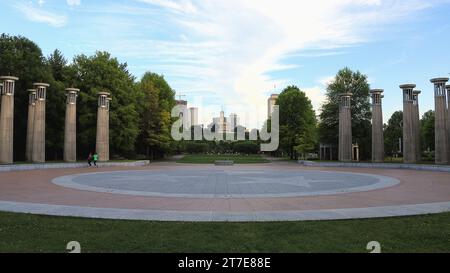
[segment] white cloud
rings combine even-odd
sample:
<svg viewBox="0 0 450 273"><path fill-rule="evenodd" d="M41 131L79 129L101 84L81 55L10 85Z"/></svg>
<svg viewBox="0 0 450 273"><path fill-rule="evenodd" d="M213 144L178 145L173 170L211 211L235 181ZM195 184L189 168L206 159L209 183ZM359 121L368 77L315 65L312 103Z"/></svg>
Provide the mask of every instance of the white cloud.
<svg viewBox="0 0 450 273"><path fill-rule="evenodd" d="M66 0L67 4L70 6L77 6L81 5L81 0Z"/></svg>
<svg viewBox="0 0 450 273"><path fill-rule="evenodd" d="M141 25L158 24L158 31L167 34L156 37L146 38L148 33L134 33L133 37L117 37L117 39L108 39L108 48L115 54L138 57L141 61L148 61L151 69L165 74L169 81L173 80L175 89L183 93L193 93L209 91L220 97L221 103L228 104L227 112L236 112L240 109L248 109L252 105L261 106L257 109L252 109L252 117L256 119L249 122L248 126L260 126L266 117L267 95L272 92L274 85L283 86L294 80L270 76L272 71L299 69L298 65L294 66L285 62L292 55L316 57L331 55L344 54L341 49L370 41L381 30L389 24L413 17L415 12L442 2L437 0L426 1L412 0L408 1L388 0L323 0L307 1L285 0L230 0L224 1L182 0L178 1L166 0L135 0L150 6L164 8L158 15L147 20L154 20ZM320 107L324 88L327 78L321 80L319 86L304 89L310 97L317 111ZM121 31L119 35L129 35L128 31ZM133 27L129 32L135 32L137 28ZM113 28L108 21L109 28ZM311 49L316 51L308 53Z"/></svg>
<svg viewBox="0 0 450 273"><path fill-rule="evenodd" d="M177 1L169 0L138 0L138 1L149 4L162 7L173 11L185 13L195 13L197 10L194 4L189 0L181 0Z"/></svg>
<svg viewBox="0 0 450 273"><path fill-rule="evenodd" d="M34 22L45 23L51 26L56 27L64 27L67 23L67 17L56 13L49 12L37 7L34 7L32 3L25 4L23 3L17 3L14 7L18 10L29 20ZM38 3L41 5L41 2Z"/></svg>

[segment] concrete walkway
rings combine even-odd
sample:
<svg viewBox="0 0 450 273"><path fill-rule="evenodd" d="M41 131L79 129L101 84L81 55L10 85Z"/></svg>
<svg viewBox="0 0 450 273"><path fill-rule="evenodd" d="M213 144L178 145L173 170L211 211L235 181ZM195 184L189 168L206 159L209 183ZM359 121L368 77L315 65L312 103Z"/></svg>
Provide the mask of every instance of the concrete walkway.
<svg viewBox="0 0 450 273"><path fill-rule="evenodd" d="M61 169L84 168L88 168L89 166L87 162L85 163L78 162L74 163L50 163L16 164L0 165L0 172L23 171L35 170L50 169ZM146 160L130 162L98 162L97 164L99 168L108 167L133 167L146 166L150 164L150 161Z"/></svg>
<svg viewBox="0 0 450 273"><path fill-rule="evenodd" d="M52 215L118 219L158 220L171 221L279 221L341 219L383 217L435 213L450 211L450 173L410 170L361 168L307 167L285 162L227 166L170 163L157 163L141 167L106 167L98 169L64 169L0 172L0 210L5 211ZM174 176L190 173L200 176L217 173L228 172L241 175L253 172L272 173L275 180L280 173L293 174L290 179L288 174L277 183L267 180L265 185L261 185L261 180L237 176L235 180L228 180L228 186L232 183L251 182L247 185L238 185L235 189L236 196L198 196L205 188L189 184L196 179L189 180L184 184L177 180L172 180ZM100 173L107 177L119 171L119 176L111 176L112 181L83 180L73 180L80 184L112 190L103 192L57 185L51 182L60 177L86 175ZM315 171L341 174L349 174L362 177L361 182L352 176L348 176L352 181L356 181L357 185L348 184L338 181L336 191L325 195L316 195L321 190L328 190L336 185L325 185L326 181L315 181L316 177L306 175ZM155 189L163 194L151 196L124 194L119 190L127 190L128 185L142 191ZM400 182L381 187L369 188L379 182L364 180L364 174L368 177L387 177ZM308 195L288 196L277 196L272 194L277 192L283 194L290 190L312 193ZM167 175L167 179L150 175L143 180L135 171L147 174ZM362 191L341 191L341 186L345 189L363 186L370 186ZM180 192L192 194L184 197L163 196L173 193ZM224 185L221 179L209 180L205 178L202 182L214 181L216 186ZM248 196L239 196L239 189L246 188ZM155 184L160 182L160 186L152 188ZM133 176L128 176L127 172L132 172Z"/></svg>

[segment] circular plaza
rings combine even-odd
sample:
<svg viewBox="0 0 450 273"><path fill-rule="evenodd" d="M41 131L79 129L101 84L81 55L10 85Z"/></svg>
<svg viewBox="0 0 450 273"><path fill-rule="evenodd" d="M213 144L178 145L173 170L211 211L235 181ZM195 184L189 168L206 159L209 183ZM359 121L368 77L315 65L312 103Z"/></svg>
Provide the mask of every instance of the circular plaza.
<svg viewBox="0 0 450 273"><path fill-rule="evenodd" d="M147 166L118 166L114 167L38 170L0 172L0 210L5 211L49 215L97 218L167 221L286 221L348 219L414 215L445 212L450 210L450 173L415 170L365 168L313 167L305 167L298 164L285 162L228 166L181 164L168 162L151 164Z"/></svg>

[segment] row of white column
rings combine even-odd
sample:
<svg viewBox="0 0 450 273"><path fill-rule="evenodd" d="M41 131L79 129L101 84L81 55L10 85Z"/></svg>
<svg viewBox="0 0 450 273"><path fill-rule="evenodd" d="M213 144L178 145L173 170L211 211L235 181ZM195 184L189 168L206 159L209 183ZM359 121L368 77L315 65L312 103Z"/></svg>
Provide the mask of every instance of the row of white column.
<svg viewBox="0 0 450 273"><path fill-rule="evenodd" d="M405 163L416 163L421 161L420 124L419 100L420 90L415 90L416 84L404 84L399 86L403 93L403 155ZM430 80L434 85L435 103L435 164L450 164L450 85L446 85L448 78L435 78ZM340 95L339 122L339 161L352 161L351 153L352 149L351 116L351 93L345 93ZM372 99L372 162L384 162L384 151L383 128L382 107L383 89L375 89L370 91Z"/></svg>
<svg viewBox="0 0 450 273"><path fill-rule="evenodd" d="M46 94L49 84L43 83L34 83L32 89L28 89L29 99L27 128L26 151L26 157L27 161L38 163L45 163L45 150ZM7 76L0 76L0 83L1 102L0 125L0 163L5 164L9 164L13 163L14 123L14 98L15 82L19 80L17 77ZM76 162L76 107L78 94L80 90L75 88L66 88L66 108L65 125L64 148L64 160L67 162ZM100 92L98 99L98 114L97 123L96 152L98 153L100 161L109 161L109 115L111 98L109 93L104 92Z"/></svg>

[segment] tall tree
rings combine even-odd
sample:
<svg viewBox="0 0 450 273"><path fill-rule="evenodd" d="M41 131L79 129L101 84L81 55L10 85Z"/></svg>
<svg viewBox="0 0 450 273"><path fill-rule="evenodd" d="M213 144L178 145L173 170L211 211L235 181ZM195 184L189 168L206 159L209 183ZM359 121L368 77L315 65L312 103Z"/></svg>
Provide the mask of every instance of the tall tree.
<svg viewBox="0 0 450 273"><path fill-rule="evenodd" d="M435 112L432 110L427 111L429 112L424 113L424 114L421 120L421 141L423 150L427 150L434 151L435 149Z"/></svg>
<svg viewBox="0 0 450 273"><path fill-rule="evenodd" d="M338 72L333 81L327 86L326 101L322 107L320 116L319 129L320 142L327 144L333 144L336 148L338 144L339 120L339 94L350 92L353 94L351 101L352 133L353 137L353 142L358 142L360 149L360 157L364 160L370 158L371 150L371 119L370 98L369 94L370 88L367 80L367 76L357 71L355 72L348 68L344 68Z"/></svg>
<svg viewBox="0 0 450 273"><path fill-rule="evenodd" d="M66 99L65 88L70 87L68 82L69 72L69 68L66 60L61 52L56 49L50 56L46 58L45 62L52 76L49 82L50 86L47 91L46 118L46 158L49 160L63 160L64 138L65 115L66 103Z"/></svg>
<svg viewBox="0 0 450 273"><path fill-rule="evenodd" d="M14 120L14 161L24 161L25 155L27 122L28 102L28 96L27 89L33 88L33 83L38 82L45 82L50 83L52 80L52 75L45 63L45 59L40 48L33 42L26 38L19 36L10 36L3 33L0 37L0 75L7 75L16 76L20 78L18 82L16 82L15 95Z"/></svg>
<svg viewBox="0 0 450 273"><path fill-rule="evenodd" d="M400 146L399 144L402 138L403 134L403 111L398 111L393 113L386 126L384 131L385 153L391 156L398 153Z"/></svg>
<svg viewBox="0 0 450 273"><path fill-rule="evenodd" d="M295 86L289 86L280 94L276 104L279 105L280 111L280 146L281 150L288 154L291 159L297 159L297 152L305 152L316 143L316 117L311 102L307 97L305 93Z"/></svg>
<svg viewBox="0 0 450 273"><path fill-rule="evenodd" d="M113 100L111 104L110 119L110 138L111 155L130 157L134 155L136 138L139 132L138 127L138 116L137 107L138 91L134 81L134 77L129 73L126 63L121 63L106 52L98 52L94 55L89 57L85 55L76 56L70 69L71 73L70 82L76 87L81 89L78 104L78 151L80 155L84 156L95 149L96 133L97 109L98 93L102 91L110 92Z"/></svg>
<svg viewBox="0 0 450 273"><path fill-rule="evenodd" d="M143 77L138 85L139 90L142 97L139 101L140 114L139 123L140 133L138 137L138 152L146 154L147 157L152 159L163 156L167 152L171 150L172 139L170 134L172 123L171 113L172 109L175 104L175 92L167 83L163 76L148 72Z"/></svg>

